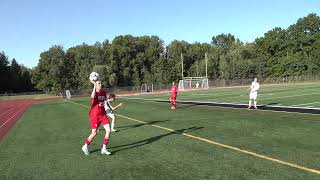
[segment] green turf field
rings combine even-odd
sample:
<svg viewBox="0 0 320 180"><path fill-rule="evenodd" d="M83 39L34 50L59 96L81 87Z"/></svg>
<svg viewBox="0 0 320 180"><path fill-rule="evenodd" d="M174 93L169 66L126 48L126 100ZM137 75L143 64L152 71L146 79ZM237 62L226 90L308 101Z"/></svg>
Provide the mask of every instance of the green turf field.
<svg viewBox="0 0 320 180"><path fill-rule="evenodd" d="M178 109L170 111L170 105L166 103L159 103L142 100L126 99L119 98L118 102L125 103L117 112L118 118L116 125L119 132L112 134L108 149L114 154L108 156L100 154L100 150L104 131L100 132L90 147L92 153L88 156L83 155L81 148L90 131L88 113L90 102L89 98L74 99L71 102L60 100L37 104L33 105L13 129L0 144L0 179L127 179L291 179L320 179L320 150L320 115L311 115L295 113L287 113L190 105L178 105ZM276 103L287 105L302 104L304 100L313 101L320 101L316 95L308 99L299 95L315 93L320 89L320 84L297 84L293 85L261 87L261 103ZM241 92L246 92L244 87L237 89L216 89L205 91L179 93L178 99L191 100L242 102ZM141 96L143 98L168 98L168 94L163 95ZM289 97L262 101L263 98L279 97L298 95L293 99ZM224 95L233 99L222 98ZM248 97L244 95L243 102ZM198 94L212 94L207 96ZM219 97L216 93L221 93Z"/></svg>
<svg viewBox="0 0 320 180"><path fill-rule="evenodd" d="M316 82L314 83L302 83L279 85L269 85L261 86L258 92L258 104L268 105L291 106L307 107L316 108L320 108L320 82ZM200 101L217 102L240 103L248 103L248 97L249 92L247 91L248 87L234 87L232 88L212 88L208 90L192 91L179 92L177 100L187 100ZM138 96L138 98L151 99L169 99L169 94L163 94L155 95L147 94L142 96Z"/></svg>

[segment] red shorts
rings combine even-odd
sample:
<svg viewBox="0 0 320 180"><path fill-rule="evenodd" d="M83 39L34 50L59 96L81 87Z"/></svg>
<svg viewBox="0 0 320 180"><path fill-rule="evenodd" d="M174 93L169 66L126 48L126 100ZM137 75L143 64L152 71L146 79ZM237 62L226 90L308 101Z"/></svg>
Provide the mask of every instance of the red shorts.
<svg viewBox="0 0 320 180"><path fill-rule="evenodd" d="M176 99L176 96L171 96L170 100L173 101L177 100Z"/></svg>
<svg viewBox="0 0 320 180"><path fill-rule="evenodd" d="M102 116L90 117L91 123L91 128L93 129L97 129L100 125L101 123L104 127L104 125L109 124L110 124L107 116L105 115Z"/></svg>

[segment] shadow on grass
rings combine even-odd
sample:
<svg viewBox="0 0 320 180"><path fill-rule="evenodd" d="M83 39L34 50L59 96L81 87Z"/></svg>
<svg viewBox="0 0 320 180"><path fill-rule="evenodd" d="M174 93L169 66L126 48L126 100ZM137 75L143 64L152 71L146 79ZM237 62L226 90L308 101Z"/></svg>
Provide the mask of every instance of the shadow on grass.
<svg viewBox="0 0 320 180"><path fill-rule="evenodd" d="M266 106L273 105L277 105L281 102L274 102L266 104Z"/></svg>
<svg viewBox="0 0 320 180"><path fill-rule="evenodd" d="M199 105L194 104L192 105L185 105L179 106L178 105L177 110L182 109L186 109L192 107L197 106Z"/></svg>
<svg viewBox="0 0 320 180"><path fill-rule="evenodd" d="M260 107L264 108L270 106L277 105L281 102L273 102L265 104L261 105L258 105L258 109L259 107L262 108Z"/></svg>
<svg viewBox="0 0 320 180"><path fill-rule="evenodd" d="M158 120L156 121L151 121L149 122L136 124L132 125L124 126L120 126L116 128L118 131L122 131L127 129L136 128L146 125L151 125L158 124L169 121L171 120Z"/></svg>
<svg viewBox="0 0 320 180"><path fill-rule="evenodd" d="M112 154L116 154L117 152L132 149L141 146L142 146L153 143L165 137L177 134L181 134L191 132L200 129L204 128L202 127L191 127L183 129L175 130L166 134L161 135L157 136L156 136L142 140L135 142L127 144L122 145L114 146L110 148L112 153ZM92 152L99 151L99 149L94 151Z"/></svg>

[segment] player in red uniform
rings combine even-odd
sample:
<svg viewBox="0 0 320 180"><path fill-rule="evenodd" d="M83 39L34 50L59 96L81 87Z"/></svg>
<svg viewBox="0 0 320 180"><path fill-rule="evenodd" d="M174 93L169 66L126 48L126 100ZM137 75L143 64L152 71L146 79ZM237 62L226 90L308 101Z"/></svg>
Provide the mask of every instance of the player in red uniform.
<svg viewBox="0 0 320 180"><path fill-rule="evenodd" d="M172 85L170 93L171 93L170 101L171 103L171 109L176 109L176 99L178 91L178 88L175 84L175 82L173 82Z"/></svg>
<svg viewBox="0 0 320 180"><path fill-rule="evenodd" d="M94 138L96 136L98 127L99 127L101 123L105 130L105 134L104 139L103 146L101 150L101 154L105 154L108 155L112 154L106 149L106 147L109 141L110 131L110 124L108 119L106 115L106 110L105 112L104 104L106 99L106 92L102 90L102 85L100 80L96 80L98 81L90 81L93 83L94 87L90 98L92 103L89 113L89 115L91 123L91 130L92 128L91 134L90 134L82 148L82 152L83 151L85 155L89 155L89 153L88 146Z"/></svg>

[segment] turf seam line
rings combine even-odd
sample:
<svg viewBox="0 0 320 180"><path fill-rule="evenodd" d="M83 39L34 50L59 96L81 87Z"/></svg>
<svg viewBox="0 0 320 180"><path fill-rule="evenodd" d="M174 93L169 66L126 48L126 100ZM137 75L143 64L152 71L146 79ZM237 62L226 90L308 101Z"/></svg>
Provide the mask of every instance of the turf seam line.
<svg viewBox="0 0 320 180"><path fill-rule="evenodd" d="M249 155L274 162L298 169L313 173L320 175L320 170L310 168L295 164L287 162L277 159L270 157L264 155L258 154L254 152L228 145L217 142L203 138L189 134L186 133L182 133L182 135L195 139L212 144L225 148L240 152L245 154ZM115 114L117 115L124 118L145 124L148 123L143 121L128 117L119 114ZM175 130L160 126L156 125L151 125L151 126L159 128L165 130L173 132L175 132ZM91 108L90 107L82 104L69 101L70 102L87 108Z"/></svg>

